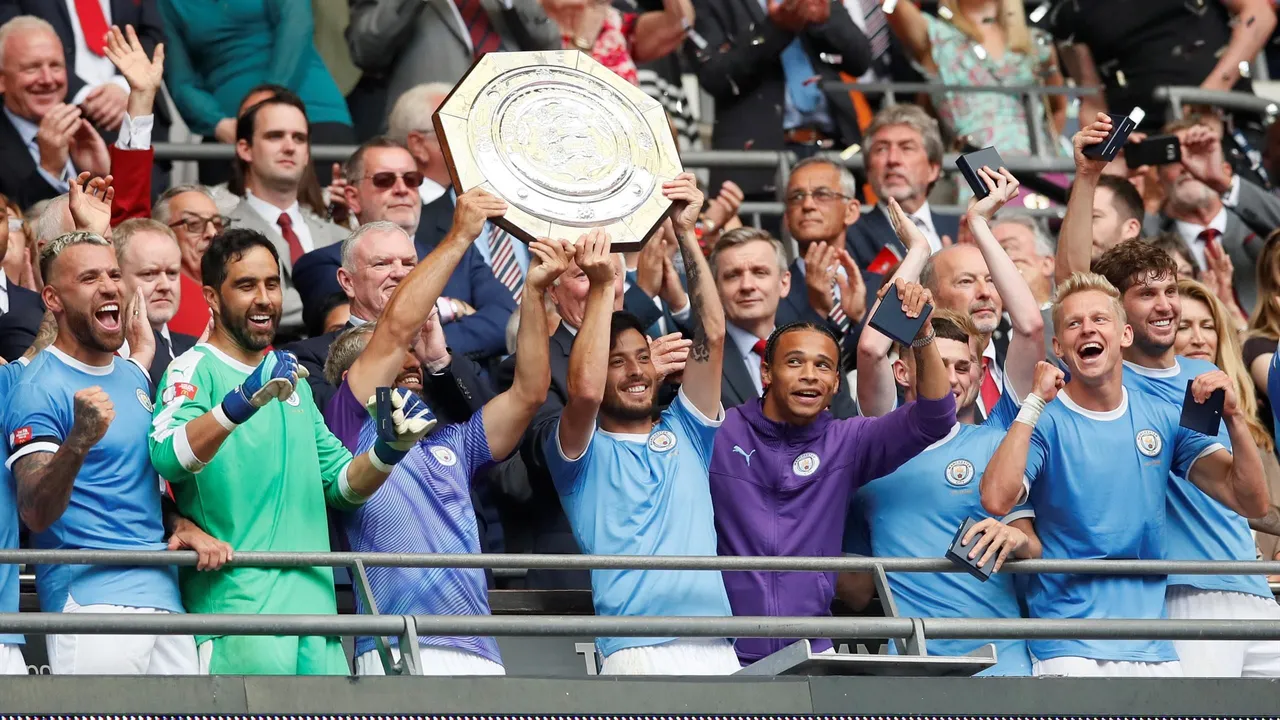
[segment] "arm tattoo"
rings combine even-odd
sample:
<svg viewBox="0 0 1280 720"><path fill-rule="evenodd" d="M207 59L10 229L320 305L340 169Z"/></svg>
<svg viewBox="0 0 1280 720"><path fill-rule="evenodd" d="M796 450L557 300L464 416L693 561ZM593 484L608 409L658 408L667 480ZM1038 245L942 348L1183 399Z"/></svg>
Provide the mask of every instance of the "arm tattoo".
<svg viewBox="0 0 1280 720"><path fill-rule="evenodd" d="M1267 514L1263 518L1255 519L1251 519L1247 522L1252 530L1272 535L1280 536L1280 509L1273 504L1269 509Z"/></svg>
<svg viewBox="0 0 1280 720"><path fill-rule="evenodd" d="M694 254L700 252L695 243L692 245L686 237L681 236L679 245L685 269L691 308L689 320L693 334L692 345L689 352L689 359L694 362L703 363L709 360L710 354L702 315L704 304L703 294L705 290L702 286L703 282L700 264L701 258ZM685 234L692 238L691 234Z"/></svg>
<svg viewBox="0 0 1280 720"><path fill-rule="evenodd" d="M75 479L86 456L64 445L56 453L40 452L19 458L13 467L17 490L17 500L20 517L30 525L35 525L34 531L42 531L63 514L68 506Z"/></svg>

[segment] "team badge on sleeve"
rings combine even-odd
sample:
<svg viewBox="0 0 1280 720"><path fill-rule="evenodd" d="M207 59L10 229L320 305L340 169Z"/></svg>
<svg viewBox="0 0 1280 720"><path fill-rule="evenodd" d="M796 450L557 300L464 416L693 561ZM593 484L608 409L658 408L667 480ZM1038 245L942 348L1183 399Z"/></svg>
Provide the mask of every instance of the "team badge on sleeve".
<svg viewBox="0 0 1280 720"><path fill-rule="evenodd" d="M143 408L148 412L153 412L154 406L148 394L140 388L136 390L136 397Z"/></svg>
<svg viewBox="0 0 1280 720"><path fill-rule="evenodd" d="M32 429L29 425L17 429L10 434L10 445L15 448L31 441L33 436Z"/></svg>
<svg viewBox="0 0 1280 720"><path fill-rule="evenodd" d="M963 487L969 484L973 480L975 473L975 469L972 463L966 459L957 459L948 464L945 470L945 477L948 484L954 487Z"/></svg>
<svg viewBox="0 0 1280 720"><path fill-rule="evenodd" d="M675 446L676 442L676 437L671 431L663 430L652 435L648 442L649 449L655 452L666 452Z"/></svg>
<svg viewBox="0 0 1280 720"><path fill-rule="evenodd" d="M1155 457L1161 452L1162 446L1162 440L1159 434L1149 429L1145 429L1138 432L1136 436L1136 444L1139 452L1148 457Z"/></svg>
<svg viewBox="0 0 1280 720"><path fill-rule="evenodd" d="M179 397L193 400L196 398L197 390L196 386L188 383L178 382L166 388L162 393L161 400L163 404L167 404Z"/></svg>
<svg viewBox="0 0 1280 720"><path fill-rule="evenodd" d="M429 451L440 464L447 467L451 467L457 464L458 460L457 455L449 448L442 446L430 446Z"/></svg>
<svg viewBox="0 0 1280 720"><path fill-rule="evenodd" d="M813 474L820 467L820 459L818 455L812 452L806 452L797 457L793 463L793 471L796 475L806 477Z"/></svg>

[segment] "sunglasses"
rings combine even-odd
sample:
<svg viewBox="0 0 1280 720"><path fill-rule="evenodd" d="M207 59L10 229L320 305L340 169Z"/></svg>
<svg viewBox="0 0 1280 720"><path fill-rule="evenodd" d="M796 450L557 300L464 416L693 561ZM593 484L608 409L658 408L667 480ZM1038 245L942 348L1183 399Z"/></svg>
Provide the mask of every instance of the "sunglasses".
<svg viewBox="0 0 1280 720"><path fill-rule="evenodd" d="M424 175L417 171L410 171L402 174L388 171L389 172L380 172L366 176L376 188L385 190L394 187L397 180L403 178L406 188L415 189L420 186L424 179Z"/></svg>

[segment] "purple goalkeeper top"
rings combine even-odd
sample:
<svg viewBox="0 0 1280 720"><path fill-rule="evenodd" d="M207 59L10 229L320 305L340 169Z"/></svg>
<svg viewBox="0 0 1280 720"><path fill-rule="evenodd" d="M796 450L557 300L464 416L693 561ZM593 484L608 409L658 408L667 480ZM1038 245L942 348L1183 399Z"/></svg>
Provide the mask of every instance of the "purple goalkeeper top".
<svg viewBox="0 0 1280 720"><path fill-rule="evenodd" d="M954 397L949 393L940 400L923 399L906 404L883 417L838 420L825 411L806 427L771 421L763 415L761 399L730 409L715 439L709 477L720 556L841 556L845 522L852 492L870 480L886 475L948 433L956 421ZM835 573L724 571L724 584L735 616L827 616L834 593ZM743 663L753 662L796 641L782 638L739 638L735 648ZM828 639L814 639L812 648L818 652L831 647Z"/></svg>

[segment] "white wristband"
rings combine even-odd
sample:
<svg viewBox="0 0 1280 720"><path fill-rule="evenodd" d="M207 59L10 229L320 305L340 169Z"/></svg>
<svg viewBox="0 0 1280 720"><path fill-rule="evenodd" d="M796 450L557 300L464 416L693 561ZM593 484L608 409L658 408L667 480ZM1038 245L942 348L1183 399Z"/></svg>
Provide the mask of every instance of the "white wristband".
<svg viewBox="0 0 1280 720"><path fill-rule="evenodd" d="M394 464L389 465L383 462L372 449L368 451L367 456L372 466L381 473L389 475L394 468Z"/></svg>
<svg viewBox="0 0 1280 720"><path fill-rule="evenodd" d="M1015 420L1028 426L1034 428L1038 420L1046 405L1045 401L1041 397L1029 393L1023 401L1021 408Z"/></svg>
<svg viewBox="0 0 1280 720"><path fill-rule="evenodd" d="M228 417L222 407L221 402L213 408L212 413L215 419L223 428L229 432L233 431L239 426Z"/></svg>

